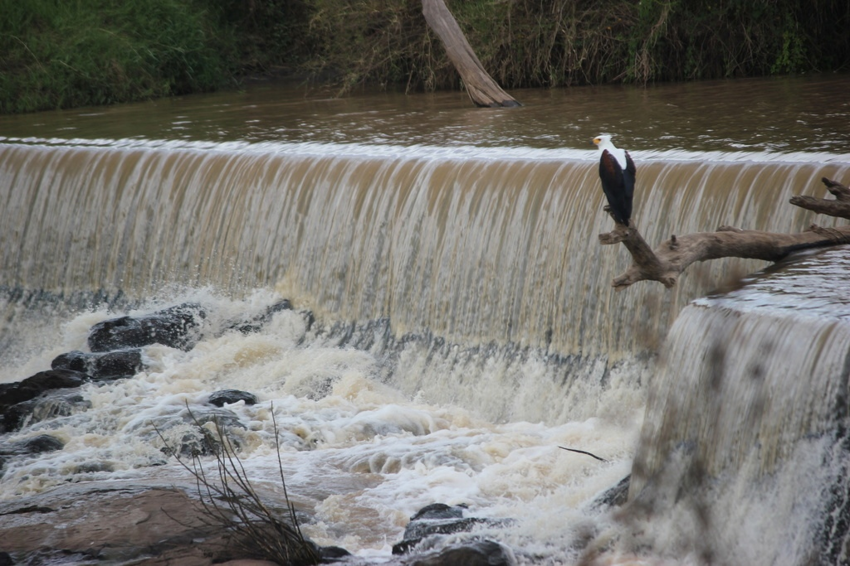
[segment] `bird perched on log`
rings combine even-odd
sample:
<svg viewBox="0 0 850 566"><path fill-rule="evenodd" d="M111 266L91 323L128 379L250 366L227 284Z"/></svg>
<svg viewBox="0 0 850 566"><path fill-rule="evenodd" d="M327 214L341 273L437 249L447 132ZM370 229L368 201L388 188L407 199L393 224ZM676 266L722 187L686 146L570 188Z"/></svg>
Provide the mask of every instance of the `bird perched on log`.
<svg viewBox="0 0 850 566"><path fill-rule="evenodd" d="M614 146L609 135L599 135L593 139L601 153L599 170L602 187L608 202L610 211L616 222L628 226L631 215L636 172L635 166L627 151Z"/></svg>

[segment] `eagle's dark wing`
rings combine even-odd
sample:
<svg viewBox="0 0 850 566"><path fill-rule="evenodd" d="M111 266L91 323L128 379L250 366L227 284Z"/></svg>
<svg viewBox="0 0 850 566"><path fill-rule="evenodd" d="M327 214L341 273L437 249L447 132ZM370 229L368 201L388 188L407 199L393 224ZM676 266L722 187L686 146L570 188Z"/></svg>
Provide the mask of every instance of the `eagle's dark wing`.
<svg viewBox="0 0 850 566"><path fill-rule="evenodd" d="M632 169L628 176L631 184L626 185L626 176L616 159L608 150L604 150L600 159L599 171L601 183L614 219L619 223L628 226L631 210L632 195L634 184L634 167L629 158L627 162L627 170Z"/></svg>
<svg viewBox="0 0 850 566"><path fill-rule="evenodd" d="M636 168L628 152L626 150L625 155L627 164L626 169L623 173L624 190L625 200L625 208L626 218L630 220L632 212L632 209L634 190L636 179Z"/></svg>

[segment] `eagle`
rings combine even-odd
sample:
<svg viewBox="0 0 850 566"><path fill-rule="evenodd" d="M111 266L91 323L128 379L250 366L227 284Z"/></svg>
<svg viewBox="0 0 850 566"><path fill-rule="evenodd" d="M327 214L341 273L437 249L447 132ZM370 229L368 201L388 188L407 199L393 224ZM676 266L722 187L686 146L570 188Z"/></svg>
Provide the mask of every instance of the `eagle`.
<svg viewBox="0 0 850 566"><path fill-rule="evenodd" d="M632 205L636 173L635 166L628 152L613 145L610 135L599 135L593 139L601 153L599 171L603 191L607 199L610 211L616 222L628 226L632 211Z"/></svg>

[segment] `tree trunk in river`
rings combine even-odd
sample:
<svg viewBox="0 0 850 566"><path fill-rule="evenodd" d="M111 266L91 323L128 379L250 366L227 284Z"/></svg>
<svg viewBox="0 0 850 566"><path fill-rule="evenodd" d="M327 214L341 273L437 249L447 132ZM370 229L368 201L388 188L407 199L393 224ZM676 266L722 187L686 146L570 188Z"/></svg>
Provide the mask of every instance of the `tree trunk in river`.
<svg viewBox="0 0 850 566"><path fill-rule="evenodd" d="M810 248L850 243L850 225L834 228L824 228L813 224L806 231L796 234L773 233L722 226L714 232L695 233L671 238L652 250L634 226L627 227L618 223L613 231L599 235L600 244L605 245L623 243L632 256L633 262L627 271L613 280L612 285L615 289L620 290L637 282L647 280L657 281L669 288L676 284L679 275L693 262L729 257L778 261L794 251ZM836 198L832 200L805 196L795 196L790 199L791 204L816 212L836 217L850 219L850 189L824 177L822 181Z"/></svg>
<svg viewBox="0 0 850 566"><path fill-rule="evenodd" d="M459 27L456 21L446 6L443 0L422 0L423 14L429 26L441 40L452 63L460 75L471 99L475 105L483 107L509 107L520 106L519 102L505 92L492 78L483 67Z"/></svg>

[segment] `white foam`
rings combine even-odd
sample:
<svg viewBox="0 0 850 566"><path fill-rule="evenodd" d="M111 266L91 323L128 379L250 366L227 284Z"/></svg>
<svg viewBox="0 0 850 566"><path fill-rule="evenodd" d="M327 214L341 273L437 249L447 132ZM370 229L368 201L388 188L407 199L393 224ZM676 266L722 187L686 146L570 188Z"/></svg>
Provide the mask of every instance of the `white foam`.
<svg viewBox="0 0 850 566"><path fill-rule="evenodd" d="M248 309L245 302L224 299L203 291L176 299L202 299L209 306L204 339L189 352L154 344L144 349L148 369L133 378L84 387L81 394L92 404L89 410L37 424L10 436L10 441L46 431L68 443L64 450L11 462L0 484L0 500L35 493L63 482L93 479L186 480L186 472L162 452L163 438L174 445L193 429L189 424L173 427L189 409L199 414L208 409L205 398L216 389L243 389L258 394L261 403L251 406L241 402L225 406L246 427L236 434L241 450L239 455L252 482L280 497L274 437L274 413L287 486L297 504L313 517L304 531L321 544L338 544L362 556L389 557L392 544L399 541L409 517L425 505L437 502L469 505L468 515L514 521L501 536L522 546L555 555L566 552L571 538L564 535L588 520L587 504L603 490L617 483L628 471L640 418L641 400L622 410L633 416L617 421L595 418L552 426L524 421L493 423L471 408L448 403L430 404L379 381L380 358L368 352L335 346L332 340L307 332L303 316L295 311L281 311L258 333L216 332L213 323ZM85 328L109 314L103 311L81 313L57 330L64 348L85 349ZM250 308L258 311L275 300L271 295L249 299ZM559 445L590 451L608 460L604 463L588 456L559 449ZM143 314L154 306L145 306L133 312Z"/></svg>

